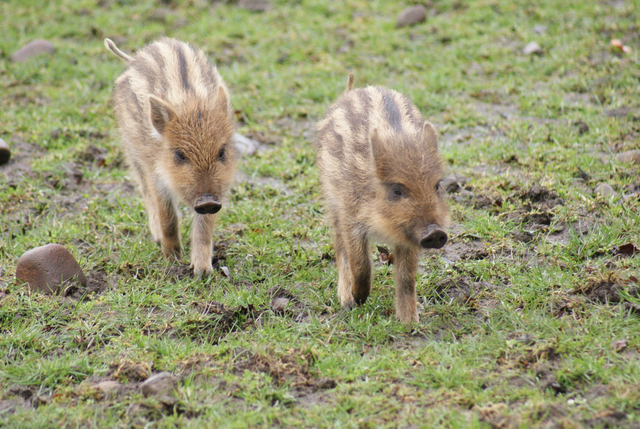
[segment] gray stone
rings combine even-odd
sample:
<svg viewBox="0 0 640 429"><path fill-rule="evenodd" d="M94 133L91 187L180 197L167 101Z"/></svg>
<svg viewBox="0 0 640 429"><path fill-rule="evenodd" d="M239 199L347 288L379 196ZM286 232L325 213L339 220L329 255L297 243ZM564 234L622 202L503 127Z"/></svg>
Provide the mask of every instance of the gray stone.
<svg viewBox="0 0 640 429"><path fill-rule="evenodd" d="M2 165L8 163L11 156L11 152L9 146L4 140L0 139L0 165Z"/></svg>
<svg viewBox="0 0 640 429"><path fill-rule="evenodd" d="M140 384L140 390L145 397L154 396L170 396L177 387L177 379L169 372L162 372L149 377L147 380Z"/></svg>
<svg viewBox="0 0 640 429"><path fill-rule="evenodd" d="M256 141L248 138L238 133L234 133L233 139L235 144L237 148L241 154L247 156L251 156L255 154L260 144Z"/></svg>
<svg viewBox="0 0 640 429"><path fill-rule="evenodd" d="M414 25L422 22L426 21L426 8L421 5L417 5L405 9L398 15L396 25L397 28Z"/></svg>
<svg viewBox="0 0 640 429"><path fill-rule="evenodd" d="M274 312L279 313L284 311L290 300L287 298L281 297L277 297L272 300L271 307Z"/></svg>
<svg viewBox="0 0 640 429"><path fill-rule="evenodd" d="M530 42L524 47L522 52L527 55L531 55L534 54L539 55L543 53L543 50L540 45L536 42Z"/></svg>
<svg viewBox="0 0 640 429"><path fill-rule="evenodd" d="M265 0L241 0L237 3L239 7L253 12L265 12L269 10L271 6L269 2Z"/></svg>
<svg viewBox="0 0 640 429"><path fill-rule="evenodd" d="M605 183L601 183L596 186L595 191L596 195L604 197L614 196L618 195L617 194L614 190L609 184Z"/></svg>
<svg viewBox="0 0 640 429"><path fill-rule="evenodd" d="M18 282L26 283L32 291L47 294L57 294L61 291L65 283L74 279L82 285L86 287L87 281L85 275L75 259L65 247L59 244L49 244L29 250L21 256L17 263L16 270L16 278Z"/></svg>
<svg viewBox="0 0 640 429"><path fill-rule="evenodd" d="M110 380L106 380L108 381L103 381L98 383L94 386L97 391L107 396L114 396L118 394L122 389L122 385L116 381Z"/></svg>
<svg viewBox="0 0 640 429"><path fill-rule="evenodd" d="M24 46L13 54L11 58L13 62L22 62L27 60L34 56L45 53L52 54L55 52L55 48L53 44L46 40L36 40L31 42Z"/></svg>
<svg viewBox="0 0 640 429"><path fill-rule="evenodd" d="M630 150L632 151L628 151L618 154L617 157L618 161L622 163L634 163L640 165L640 150Z"/></svg>

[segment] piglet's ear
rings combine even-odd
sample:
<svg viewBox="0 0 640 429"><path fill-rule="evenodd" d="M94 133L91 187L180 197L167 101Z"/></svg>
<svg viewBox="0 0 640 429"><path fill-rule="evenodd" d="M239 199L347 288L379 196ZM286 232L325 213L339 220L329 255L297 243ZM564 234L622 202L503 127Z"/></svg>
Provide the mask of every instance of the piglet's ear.
<svg viewBox="0 0 640 429"><path fill-rule="evenodd" d="M151 95L149 96L150 110L150 119L153 126L158 132L160 135L164 135L168 123L175 117L175 113L171 107L164 101L156 96Z"/></svg>
<svg viewBox="0 0 640 429"><path fill-rule="evenodd" d="M422 132L422 139L426 146L437 150L437 132L435 128L432 124L427 121L425 121L423 125Z"/></svg>
<svg viewBox="0 0 640 429"><path fill-rule="evenodd" d="M220 84L217 91L215 104L219 112L228 112L231 116L232 112L231 107L229 101L229 97L226 88Z"/></svg>

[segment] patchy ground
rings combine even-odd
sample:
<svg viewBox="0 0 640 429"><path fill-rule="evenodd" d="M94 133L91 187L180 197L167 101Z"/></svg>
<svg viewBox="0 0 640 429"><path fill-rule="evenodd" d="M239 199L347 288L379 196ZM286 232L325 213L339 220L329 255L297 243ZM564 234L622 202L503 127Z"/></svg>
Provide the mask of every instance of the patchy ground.
<svg viewBox="0 0 640 429"><path fill-rule="evenodd" d="M11 1L0 6L0 18L7 37L0 42L0 136L11 149L10 162L0 166L0 425L11 427L267 426L272 427L640 427L640 155L640 105L637 97L639 40L637 6L631 1L545 4L426 2L426 21L397 29L395 19L405 6L392 4L257 1L130 3L120 1L74 2L62 0L45 5ZM406 93L436 126L449 175L443 181L454 219L445 248L423 253L418 274L420 323L405 327L394 321L393 255L383 242L372 247L374 286L367 303L349 312L341 309L336 298L336 272L330 230L324 220L313 143L316 121L343 90L348 72L356 73L356 86L385 85ZM231 88L239 131L259 144L241 160L237 181L214 234L214 276L195 279L186 261L167 261L149 238L145 211L125 168L110 101L112 83L124 65L103 49L102 38L111 37L128 53L165 34L204 48ZM14 280L16 260L28 249L51 242L63 244L76 256L87 277L87 287L75 285L59 296L31 294ZM13 53L34 39L49 39L56 49L16 63ZM183 206L183 242L188 242L190 212ZM532 54L523 50L532 40L540 45Z"/></svg>

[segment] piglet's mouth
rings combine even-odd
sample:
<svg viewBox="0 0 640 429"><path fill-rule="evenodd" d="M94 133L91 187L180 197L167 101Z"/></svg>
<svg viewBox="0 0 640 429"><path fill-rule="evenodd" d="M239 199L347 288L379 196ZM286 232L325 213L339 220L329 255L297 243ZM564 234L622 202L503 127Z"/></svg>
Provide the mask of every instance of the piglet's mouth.
<svg viewBox="0 0 640 429"><path fill-rule="evenodd" d="M222 205L213 195L207 194L200 196L194 205L194 209L197 213L202 215L209 214L214 214L218 212L222 207Z"/></svg>

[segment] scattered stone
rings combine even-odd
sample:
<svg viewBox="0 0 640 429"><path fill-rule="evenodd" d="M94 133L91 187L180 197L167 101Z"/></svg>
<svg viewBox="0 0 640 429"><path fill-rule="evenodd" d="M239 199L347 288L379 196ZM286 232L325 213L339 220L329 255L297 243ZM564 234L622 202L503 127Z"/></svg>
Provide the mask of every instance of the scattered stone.
<svg viewBox="0 0 640 429"><path fill-rule="evenodd" d="M614 196L618 195L617 194L614 190L609 184L605 183L601 183L596 186L595 191L596 195L604 197Z"/></svg>
<svg viewBox="0 0 640 429"><path fill-rule="evenodd" d="M32 291L47 294L57 294L62 290L65 283L73 279L78 282L85 288L87 284L87 280L82 270L75 259L65 247L59 244L48 244L48 245L37 247L28 251L18 259L16 270L16 278L19 282L27 283Z"/></svg>
<svg viewBox="0 0 640 429"><path fill-rule="evenodd" d="M537 42L530 42L524 47L522 52L526 55L530 55L534 54L536 55L540 55L543 53L543 49L541 47Z"/></svg>
<svg viewBox="0 0 640 429"><path fill-rule="evenodd" d="M622 163L634 163L640 165L640 150L630 150L632 151L628 151L618 154L617 157L618 161Z"/></svg>
<svg viewBox="0 0 640 429"><path fill-rule="evenodd" d="M165 396L170 396L177 387L177 379L169 372L162 372L149 377L147 380L140 384L140 390L145 397L154 396L158 397Z"/></svg>
<svg viewBox="0 0 640 429"><path fill-rule="evenodd" d="M532 29L533 32L538 34L542 34L546 32L547 28L546 26L542 25L538 24L540 25L535 25Z"/></svg>
<svg viewBox="0 0 640 429"><path fill-rule="evenodd" d="M260 144L256 141L237 133L234 133L233 139L236 146L242 155L253 156L256 152Z"/></svg>
<svg viewBox="0 0 640 429"><path fill-rule="evenodd" d="M426 8L421 5L415 5L417 6L410 7L404 10L398 15L396 25L397 28L414 25L422 22L426 21Z"/></svg>
<svg viewBox="0 0 640 429"><path fill-rule="evenodd" d="M277 297L272 300L271 305L272 310L277 313L281 313L283 312L290 301L288 298L281 297Z"/></svg>
<svg viewBox="0 0 640 429"><path fill-rule="evenodd" d="M11 154L9 146L3 139L0 139L0 165L6 164L9 161Z"/></svg>
<svg viewBox="0 0 640 429"><path fill-rule="evenodd" d="M159 8L151 11L152 12L148 15L150 19L155 21L164 22L166 21L168 17L175 14L171 9L165 8Z"/></svg>
<svg viewBox="0 0 640 429"><path fill-rule="evenodd" d="M11 58L13 62L22 62L27 60L34 56L44 53L52 54L55 52L55 48L53 44L46 40L36 40L31 42L24 46L13 54Z"/></svg>
<svg viewBox="0 0 640 429"><path fill-rule="evenodd" d="M253 12L265 12L269 10L271 6L269 2L265 0L241 0L237 3L239 7Z"/></svg>
<svg viewBox="0 0 640 429"><path fill-rule="evenodd" d="M111 380L107 380L96 384L94 387L96 390L98 392L105 396L114 396L118 394L122 390L123 386L116 381Z"/></svg>

